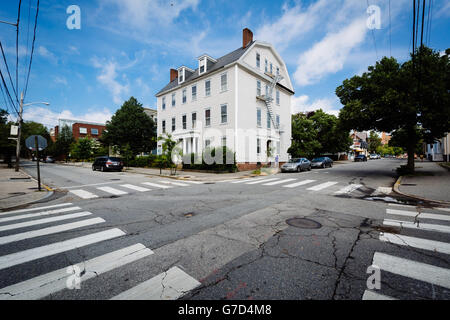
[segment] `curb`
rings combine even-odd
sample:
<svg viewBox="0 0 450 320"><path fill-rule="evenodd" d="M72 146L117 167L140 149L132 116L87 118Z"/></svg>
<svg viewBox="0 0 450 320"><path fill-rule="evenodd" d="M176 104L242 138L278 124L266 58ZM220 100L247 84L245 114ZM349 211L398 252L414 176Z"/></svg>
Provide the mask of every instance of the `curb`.
<svg viewBox="0 0 450 320"><path fill-rule="evenodd" d="M393 189L394 192L403 196L404 196L418 200L435 203L447 205L450 205L450 202L439 200L435 200L424 198L418 196L405 193L401 192L399 189L403 176L400 176L395 183L392 189Z"/></svg>

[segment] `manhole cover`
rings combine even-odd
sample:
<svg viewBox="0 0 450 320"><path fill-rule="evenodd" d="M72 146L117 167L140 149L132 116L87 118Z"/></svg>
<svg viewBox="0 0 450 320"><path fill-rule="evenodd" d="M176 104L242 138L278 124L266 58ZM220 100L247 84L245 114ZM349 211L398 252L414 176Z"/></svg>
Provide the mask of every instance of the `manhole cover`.
<svg viewBox="0 0 450 320"><path fill-rule="evenodd" d="M318 229L322 227L323 226L319 223L313 220L304 218L293 218L286 220L286 222L288 225L300 228L309 229Z"/></svg>

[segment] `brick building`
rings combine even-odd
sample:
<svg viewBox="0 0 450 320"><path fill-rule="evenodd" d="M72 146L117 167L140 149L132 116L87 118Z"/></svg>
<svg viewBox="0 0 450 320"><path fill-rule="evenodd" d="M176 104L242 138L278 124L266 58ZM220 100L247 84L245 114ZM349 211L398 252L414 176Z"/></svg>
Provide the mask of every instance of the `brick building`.
<svg viewBox="0 0 450 320"><path fill-rule="evenodd" d="M106 127L104 123L99 123L76 120L66 119L59 119L59 124L55 128L50 130L50 135L52 140L55 141L62 127L66 125L72 129L72 134L76 142L79 138L83 138L87 137L98 140L102 135Z"/></svg>

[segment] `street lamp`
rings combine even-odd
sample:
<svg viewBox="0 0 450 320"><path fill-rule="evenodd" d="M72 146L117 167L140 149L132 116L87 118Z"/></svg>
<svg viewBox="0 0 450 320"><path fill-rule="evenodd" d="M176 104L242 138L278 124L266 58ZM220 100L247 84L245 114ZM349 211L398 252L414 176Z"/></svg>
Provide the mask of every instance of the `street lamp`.
<svg viewBox="0 0 450 320"><path fill-rule="evenodd" d="M47 106L51 104L47 102L35 102L24 104L23 103L23 92L21 93L20 108L19 116L18 135L16 147L16 157L15 172L19 171L20 148L21 132L22 116L23 112L23 108L24 106L28 106L36 104L42 104L47 105Z"/></svg>

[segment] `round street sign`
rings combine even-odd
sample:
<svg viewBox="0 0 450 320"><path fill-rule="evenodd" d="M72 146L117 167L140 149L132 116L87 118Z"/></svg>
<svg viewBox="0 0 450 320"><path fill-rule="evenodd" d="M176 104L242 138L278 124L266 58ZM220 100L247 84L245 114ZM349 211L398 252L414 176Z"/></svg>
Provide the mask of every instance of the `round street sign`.
<svg viewBox="0 0 450 320"><path fill-rule="evenodd" d="M35 151L35 139L36 135L32 135L25 140L25 143L28 149ZM39 151L41 151L47 147L47 140L43 137L39 135L37 135L38 141L38 145Z"/></svg>

